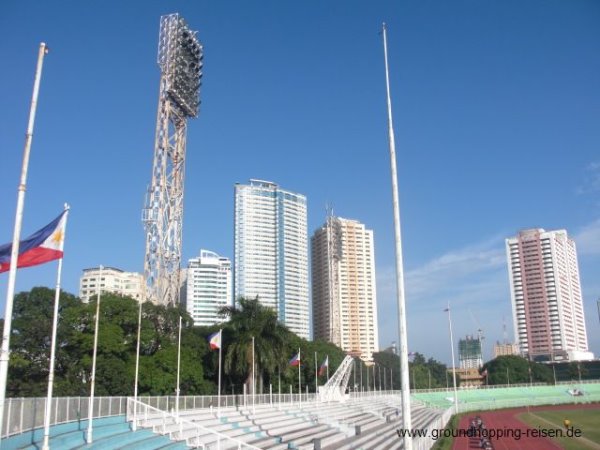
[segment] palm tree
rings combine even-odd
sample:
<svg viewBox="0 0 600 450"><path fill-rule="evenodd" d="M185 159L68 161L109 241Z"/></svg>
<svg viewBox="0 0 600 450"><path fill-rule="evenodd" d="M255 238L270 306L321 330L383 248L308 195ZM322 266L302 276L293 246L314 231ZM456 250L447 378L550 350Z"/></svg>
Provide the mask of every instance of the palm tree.
<svg viewBox="0 0 600 450"><path fill-rule="evenodd" d="M247 392L252 393L252 338L254 338L256 377L258 381L258 386L262 386L263 374L274 374L276 369L281 366L287 353L286 344L289 333L288 329L277 321L277 315L274 310L261 304L258 299L247 299L242 297L238 301L239 307L223 307L219 313L229 318L229 322L224 327L227 345L224 358L224 371L227 375L243 378L247 388Z"/></svg>

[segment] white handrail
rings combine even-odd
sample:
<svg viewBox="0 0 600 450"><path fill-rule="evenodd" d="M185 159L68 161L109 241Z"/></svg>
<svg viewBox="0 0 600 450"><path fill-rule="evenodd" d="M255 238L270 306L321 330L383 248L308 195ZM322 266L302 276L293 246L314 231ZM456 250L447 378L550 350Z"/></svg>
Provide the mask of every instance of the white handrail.
<svg viewBox="0 0 600 450"><path fill-rule="evenodd" d="M186 420L175 414L160 410L136 400L128 397L127 420L129 421L133 420L134 415L132 411L138 407L136 417L138 422L137 426L142 426L140 422L147 420L149 411L155 414L155 417L162 417L162 422L163 434L166 434L166 423L168 418L179 424L178 432L181 436L183 433L183 426L186 425L186 428L193 428L196 432L196 444L204 449L205 445L199 440L208 435L213 435L216 440L218 449L220 449L222 440L228 441L236 444L238 449L261 450L257 447L226 435L210 429L194 422ZM199 434L202 430L202 435Z"/></svg>

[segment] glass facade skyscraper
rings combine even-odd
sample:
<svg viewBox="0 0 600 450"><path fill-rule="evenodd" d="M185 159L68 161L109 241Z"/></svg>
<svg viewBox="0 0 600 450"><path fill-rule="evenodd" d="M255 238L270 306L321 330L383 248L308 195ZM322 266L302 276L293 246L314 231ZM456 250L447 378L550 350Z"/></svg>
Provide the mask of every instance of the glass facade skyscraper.
<svg viewBox="0 0 600 450"><path fill-rule="evenodd" d="M308 242L307 235L307 202L305 196L282 189L273 182L251 179L247 185L235 184L234 227L234 294L236 299L242 296L248 298L258 297L261 303L274 309L277 313L279 320L295 333L304 338L309 338Z"/></svg>

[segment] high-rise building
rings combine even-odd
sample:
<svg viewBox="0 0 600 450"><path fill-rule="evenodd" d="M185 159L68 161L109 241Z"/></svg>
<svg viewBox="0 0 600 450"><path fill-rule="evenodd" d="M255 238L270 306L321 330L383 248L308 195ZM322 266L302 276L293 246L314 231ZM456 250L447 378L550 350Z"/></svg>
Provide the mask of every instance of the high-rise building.
<svg viewBox="0 0 600 450"><path fill-rule="evenodd" d="M193 319L196 326L208 326L225 321L225 317L219 315L219 310L223 307L232 305L231 263L228 258L220 256L214 252L202 249L198 258L190 259L187 267L186 294L186 309Z"/></svg>
<svg viewBox="0 0 600 450"><path fill-rule="evenodd" d="M145 297L145 293L144 289L145 285L143 274L132 272L126 272L120 269L111 267L98 267L83 269L83 274L80 279L80 283L79 296L83 302L89 302L90 298L98 294L99 288L104 292L109 292L130 297L138 301L143 301Z"/></svg>
<svg viewBox="0 0 600 450"><path fill-rule="evenodd" d="M373 352L378 350L377 304L376 293L373 231L366 229L364 224L357 221L330 216L325 224L315 232L311 239L312 259L312 280L313 330L315 339L323 339L333 343L365 361L373 361Z"/></svg>
<svg viewBox="0 0 600 450"><path fill-rule="evenodd" d="M481 339L470 336L466 336L466 339L459 339L459 363L461 369L475 369L480 367L483 365L482 350Z"/></svg>
<svg viewBox="0 0 600 450"><path fill-rule="evenodd" d="M528 229L519 232L517 236L506 240L506 249L508 264L515 337L522 355L535 360L580 360L593 358L588 346L576 249L574 241L568 237L566 230L548 231L541 229Z"/></svg>
<svg viewBox="0 0 600 450"><path fill-rule="evenodd" d="M234 297L258 298L261 303L274 309L277 313L279 321L288 327L291 331L304 338L309 339L308 243L307 234L307 202L305 196L282 189L273 182L251 179L247 185L235 184L234 226Z"/></svg>

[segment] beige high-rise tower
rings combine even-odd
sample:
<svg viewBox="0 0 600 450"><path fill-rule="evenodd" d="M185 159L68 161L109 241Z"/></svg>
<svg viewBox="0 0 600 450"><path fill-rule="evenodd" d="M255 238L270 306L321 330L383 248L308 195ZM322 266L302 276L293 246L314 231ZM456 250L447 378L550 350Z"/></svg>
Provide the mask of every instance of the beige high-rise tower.
<svg viewBox="0 0 600 450"><path fill-rule="evenodd" d="M331 342L365 361L373 361L373 352L378 350L378 334L373 232L358 221L329 216L325 224L315 232L311 239L312 259L313 334L315 339L323 339Z"/></svg>

